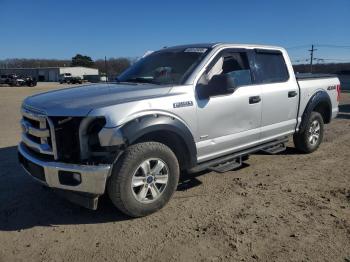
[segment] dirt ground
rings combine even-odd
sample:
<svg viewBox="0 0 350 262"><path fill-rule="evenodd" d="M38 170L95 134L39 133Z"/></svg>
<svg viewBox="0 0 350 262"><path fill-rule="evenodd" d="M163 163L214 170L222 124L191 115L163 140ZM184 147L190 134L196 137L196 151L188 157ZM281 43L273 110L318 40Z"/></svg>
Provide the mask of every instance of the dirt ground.
<svg viewBox="0 0 350 262"><path fill-rule="evenodd" d="M339 116L326 129L324 141L318 151L309 155L298 154L291 143L286 151L278 155L253 154L242 169L222 174L211 172L205 172L189 176L181 182L175 195L168 205L159 212L145 218L130 219L114 208L107 197L103 198L97 211L90 211L70 203L34 182L22 170L17 162L16 145L20 139L19 112L21 101L29 95L57 87L41 85L34 88L18 88L0 87L0 261L203 261L350 261L350 93L343 93Z"/></svg>

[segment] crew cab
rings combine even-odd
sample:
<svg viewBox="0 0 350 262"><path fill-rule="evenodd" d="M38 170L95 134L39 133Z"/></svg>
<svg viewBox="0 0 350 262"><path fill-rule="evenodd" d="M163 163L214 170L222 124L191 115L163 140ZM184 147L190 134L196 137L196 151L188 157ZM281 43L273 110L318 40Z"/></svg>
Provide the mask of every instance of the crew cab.
<svg viewBox="0 0 350 262"><path fill-rule="evenodd" d="M37 181L60 192L72 201L96 210L99 196L107 192L117 209L133 217L145 216L162 208L170 199L177 187L180 174L209 169L218 172L225 172L239 167L248 155L261 150L273 154L283 151L287 141L292 135L296 149L304 153L310 153L316 150L322 142L325 125L337 116L340 91L340 84L337 77L330 75L295 75L286 50L281 47L216 43L178 46L161 49L142 58L120 75L115 83L95 84L49 92L25 98L22 105L22 140L18 147L20 161L25 170Z"/></svg>

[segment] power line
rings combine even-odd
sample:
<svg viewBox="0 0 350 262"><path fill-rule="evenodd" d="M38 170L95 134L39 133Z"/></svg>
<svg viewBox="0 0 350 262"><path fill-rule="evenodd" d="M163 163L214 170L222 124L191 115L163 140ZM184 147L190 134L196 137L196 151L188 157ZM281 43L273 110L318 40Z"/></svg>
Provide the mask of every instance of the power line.
<svg viewBox="0 0 350 262"><path fill-rule="evenodd" d="M288 47L285 49L290 49L288 50L293 49L300 49L307 48L311 45L301 45L297 46Z"/></svg>
<svg viewBox="0 0 350 262"><path fill-rule="evenodd" d="M350 45L340 45L324 44L314 44L315 47L319 47L336 48L342 48L346 49L350 48ZM301 49L309 47L311 45L299 45L297 46L293 46L285 48L289 50L294 49Z"/></svg>
<svg viewBox="0 0 350 262"><path fill-rule="evenodd" d="M323 44L312 44L311 47L312 48L308 50L310 53L310 59L305 59L303 58L291 60L295 63L308 62L309 60L310 64L310 71L312 74L313 68L313 63L314 61L318 63L327 61L342 62L350 62L350 59L342 59L322 58L314 58L314 52L318 50L314 47L331 48L337 48L350 49L350 45L341 45ZM301 45L297 46L294 46L286 48L290 50L293 49L300 49L305 48L308 46L306 45Z"/></svg>
<svg viewBox="0 0 350 262"><path fill-rule="evenodd" d="M319 47L335 48L340 48L349 49L350 47L350 45L338 45L322 44L317 44L319 45L315 45Z"/></svg>

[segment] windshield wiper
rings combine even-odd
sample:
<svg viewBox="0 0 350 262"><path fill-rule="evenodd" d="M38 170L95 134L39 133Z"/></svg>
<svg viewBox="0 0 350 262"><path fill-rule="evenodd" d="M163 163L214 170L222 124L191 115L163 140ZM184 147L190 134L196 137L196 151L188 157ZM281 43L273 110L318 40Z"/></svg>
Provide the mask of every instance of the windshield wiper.
<svg viewBox="0 0 350 262"><path fill-rule="evenodd" d="M140 77L134 77L136 78L132 78L122 81L123 82L127 82L142 83L148 83L155 84L159 85L161 83L154 81L154 80L150 78Z"/></svg>

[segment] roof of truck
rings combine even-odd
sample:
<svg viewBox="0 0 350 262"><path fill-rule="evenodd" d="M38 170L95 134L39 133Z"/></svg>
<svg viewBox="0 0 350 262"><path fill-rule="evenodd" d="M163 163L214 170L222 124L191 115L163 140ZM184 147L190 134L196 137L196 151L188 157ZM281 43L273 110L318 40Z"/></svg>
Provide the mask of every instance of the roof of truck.
<svg viewBox="0 0 350 262"><path fill-rule="evenodd" d="M249 44L243 44L231 43L217 42L215 43L202 43L192 44L180 45L168 47L164 47L164 49L168 49L193 48L212 48L221 46L225 46L241 48L243 47L256 48L276 49L278 50L283 49L282 47L269 45Z"/></svg>

